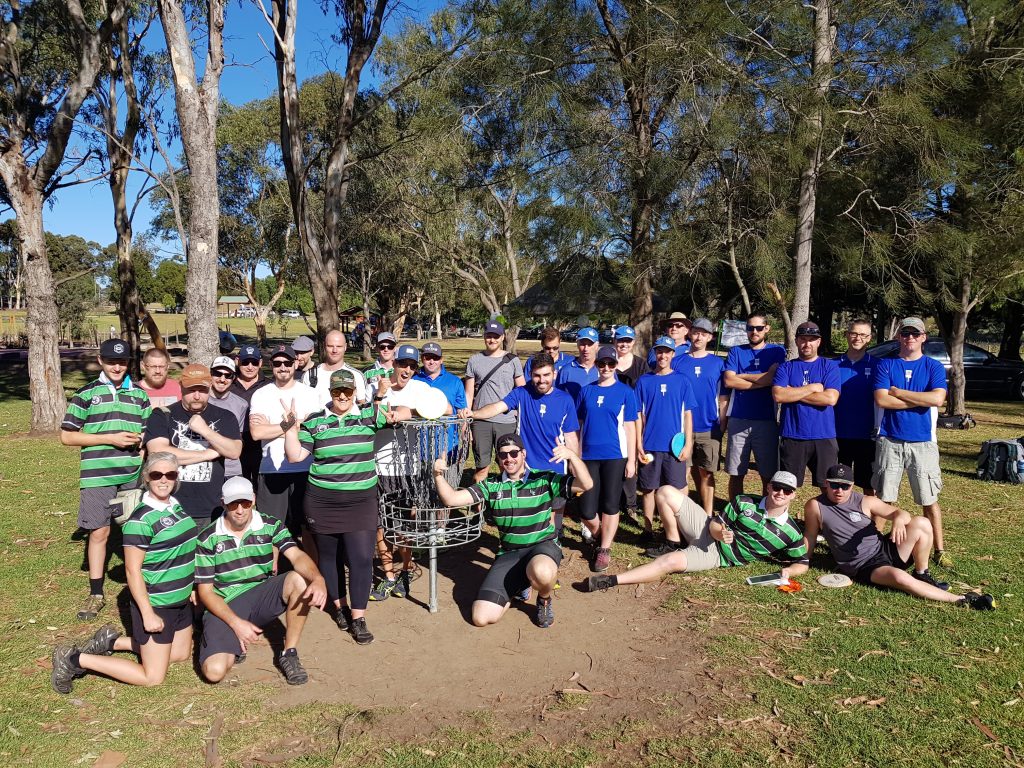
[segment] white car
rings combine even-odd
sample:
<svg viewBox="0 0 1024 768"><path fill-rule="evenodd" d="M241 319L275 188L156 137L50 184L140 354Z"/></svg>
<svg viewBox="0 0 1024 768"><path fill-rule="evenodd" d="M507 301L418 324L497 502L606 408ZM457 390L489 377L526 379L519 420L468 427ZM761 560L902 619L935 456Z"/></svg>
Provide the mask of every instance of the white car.
<svg viewBox="0 0 1024 768"><path fill-rule="evenodd" d="M300 311L295 310L285 310L280 313L284 317L296 319L301 317Z"/></svg>

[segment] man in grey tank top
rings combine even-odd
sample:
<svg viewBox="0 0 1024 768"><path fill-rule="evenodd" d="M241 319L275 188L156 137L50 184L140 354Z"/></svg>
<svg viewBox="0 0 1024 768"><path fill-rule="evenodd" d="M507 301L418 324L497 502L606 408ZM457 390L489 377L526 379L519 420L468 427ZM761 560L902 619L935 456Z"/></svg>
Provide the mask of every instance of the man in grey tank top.
<svg viewBox="0 0 1024 768"><path fill-rule="evenodd" d="M936 581L927 570L933 539L931 522L923 516L914 516L873 496L865 496L853 490L854 472L848 465L838 464L827 469L824 493L808 501L805 506L805 536L809 547L813 546L819 531L823 534L840 571L859 583L896 589L923 599L959 604L980 610L992 610L996 603L991 595L971 592L963 596L949 594L949 584ZM891 533L887 538L876 529L872 517L891 522ZM906 571L913 564L912 574Z"/></svg>

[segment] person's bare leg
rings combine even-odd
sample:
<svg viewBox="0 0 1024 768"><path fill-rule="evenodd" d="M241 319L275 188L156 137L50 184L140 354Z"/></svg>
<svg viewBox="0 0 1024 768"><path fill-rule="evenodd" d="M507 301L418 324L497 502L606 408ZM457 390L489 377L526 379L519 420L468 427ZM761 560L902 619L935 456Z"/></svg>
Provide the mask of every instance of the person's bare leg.
<svg viewBox="0 0 1024 768"><path fill-rule="evenodd" d="M696 486L701 503L706 513L710 516L713 511L715 492L715 476L713 472L700 468L696 468L697 472L697 477Z"/></svg>
<svg viewBox="0 0 1024 768"><path fill-rule="evenodd" d="M377 552L385 577L394 581L393 558L390 546L384 537L383 528L378 528L377 533Z"/></svg>
<svg viewBox="0 0 1024 768"><path fill-rule="evenodd" d="M676 513L681 507L687 496L686 491L667 485L661 487L656 494L656 501L660 518L664 528L666 540L677 544L682 543Z"/></svg>
<svg viewBox="0 0 1024 768"><path fill-rule="evenodd" d="M484 627L498 622L504 615L510 606L510 602L502 606L486 600L475 600L472 606L472 622L475 627Z"/></svg>
<svg viewBox="0 0 1024 768"><path fill-rule="evenodd" d="M285 622L286 628L284 646L285 650L297 647L304 625L310 609L310 601L302 597L308 586L306 580L295 571L291 571L286 574L282 591L282 595L286 603Z"/></svg>
<svg viewBox="0 0 1024 768"><path fill-rule="evenodd" d="M176 645L181 646L185 643L191 648L192 627L187 627L176 632L171 644L161 644L151 641L139 648L140 663L121 657L85 654L80 654L79 665L83 668L128 684L149 687L159 685L164 681L172 656L172 650ZM179 641L179 636L185 638Z"/></svg>
<svg viewBox="0 0 1024 768"><path fill-rule="evenodd" d="M729 500L735 499L738 495L742 495L744 491L744 475L730 475L728 484Z"/></svg>
<svg viewBox="0 0 1024 768"><path fill-rule="evenodd" d="M655 491L642 491L642 500L643 524L646 532L653 534L656 505L655 496Z"/></svg>
<svg viewBox="0 0 1024 768"><path fill-rule="evenodd" d="M234 665L236 660L236 655L232 653L219 653L211 656L204 661L202 665L202 672L207 681L214 683L219 682L225 678L227 674Z"/></svg>
<svg viewBox="0 0 1024 768"><path fill-rule="evenodd" d="M921 517L914 517L907 526L905 540L896 547L902 559L913 561L915 570L922 573L929 568L929 557L932 551L933 529L927 518Z"/></svg>
<svg viewBox="0 0 1024 768"><path fill-rule="evenodd" d="M585 527L593 536L597 536L601 528L601 517L596 517L588 521L586 518L581 518L581 526Z"/></svg>
<svg viewBox="0 0 1024 768"><path fill-rule="evenodd" d="M619 524L620 514L618 512L611 514L601 514L598 528L600 532L600 548L605 549L610 549L612 545ZM596 535L598 531L591 531Z"/></svg>
<svg viewBox="0 0 1024 768"><path fill-rule="evenodd" d="M618 585L650 583L657 581L670 574L685 572L687 565L686 556L684 550L679 550L658 557L650 562L627 571L617 576Z"/></svg>
<svg viewBox="0 0 1024 768"><path fill-rule="evenodd" d="M941 509L938 501L928 505L923 505L922 509L925 516L930 522L933 530L933 542L935 550L945 550Z"/></svg>
<svg viewBox="0 0 1024 768"><path fill-rule="evenodd" d="M553 559L545 555L534 555L527 565L526 574L532 586L537 592L539 598L550 598L554 590L558 574L558 566Z"/></svg>
<svg viewBox="0 0 1024 768"><path fill-rule="evenodd" d="M962 596L949 593L915 578L907 572L891 566L882 566L872 571L871 576L872 583L901 591L919 598L938 602L957 603L963 600Z"/></svg>
<svg viewBox="0 0 1024 768"><path fill-rule="evenodd" d="M103 578L106 564L107 545L110 533L110 526L106 526L89 531L87 545L87 556L89 579Z"/></svg>

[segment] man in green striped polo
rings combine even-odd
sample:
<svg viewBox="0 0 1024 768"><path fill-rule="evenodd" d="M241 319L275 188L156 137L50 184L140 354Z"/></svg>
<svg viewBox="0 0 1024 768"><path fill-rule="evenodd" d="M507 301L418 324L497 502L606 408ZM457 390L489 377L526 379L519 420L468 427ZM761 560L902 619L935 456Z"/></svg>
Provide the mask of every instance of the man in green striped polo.
<svg viewBox="0 0 1024 768"><path fill-rule="evenodd" d="M789 505L794 500L797 481L793 474L781 470L774 474L768 484L768 494L761 499L740 495L727 504L723 516L709 515L684 492L670 486L663 486L657 491L656 498L668 538L682 539L679 547L646 564L616 576L601 574L589 577L584 585L587 591L603 590L619 585L647 583L657 581L672 573L689 572L741 565L762 561L781 566L782 579L786 579L806 572L809 566L809 552L801 527L789 516Z"/></svg>
<svg viewBox="0 0 1024 768"><path fill-rule="evenodd" d="M71 398L61 428L61 444L80 448L80 502L78 526L88 532L87 553L90 586L88 600L78 613L79 620L93 620L104 606L104 572L111 519L116 512L109 506L120 486L135 486L141 466L141 449L143 428L151 413L151 406L147 394L127 376L130 350L128 343L120 339L107 339L101 345L98 359L101 370L100 376L82 387Z"/></svg>
<svg viewBox="0 0 1024 768"><path fill-rule="evenodd" d="M483 503L486 517L498 528L499 547L496 558L482 584L472 607L472 623L480 628L498 622L511 605L511 597L530 587L538 591L536 623L541 628L550 627L554 620L552 598L562 554L554 523L553 501L586 492L592 488L593 481L584 463L577 454L560 444L554 446L551 457L543 457L550 462L567 461L571 474L565 475L556 472L531 470L526 465L526 452L520 435L509 433L499 437L496 444L498 460L503 471L500 476L492 475L465 489L454 489L445 477L447 469L444 459L438 459L434 465L435 482L442 502L448 507L463 507Z"/></svg>

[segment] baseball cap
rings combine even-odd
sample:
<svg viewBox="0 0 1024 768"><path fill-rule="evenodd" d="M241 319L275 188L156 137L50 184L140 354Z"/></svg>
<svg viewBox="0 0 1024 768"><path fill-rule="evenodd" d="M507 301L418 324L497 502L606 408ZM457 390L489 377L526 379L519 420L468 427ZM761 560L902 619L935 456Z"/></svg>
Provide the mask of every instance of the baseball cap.
<svg viewBox="0 0 1024 768"><path fill-rule="evenodd" d="M234 361L230 357L224 356L217 356L213 361L210 367L211 372L216 369L221 368L230 370L232 372L236 372L236 366Z"/></svg>
<svg viewBox="0 0 1024 768"><path fill-rule="evenodd" d="M180 386L184 389L197 386L204 386L209 388L212 383L210 369L203 365L194 363L186 366L183 370L180 379Z"/></svg>
<svg viewBox="0 0 1024 768"><path fill-rule="evenodd" d="M800 336L821 337L822 335L818 325L813 322L809 321L799 325L796 330L795 336Z"/></svg>
<svg viewBox="0 0 1024 768"><path fill-rule="evenodd" d="M505 332L505 328L503 324L495 320L490 320L485 327L485 334L495 334L504 335Z"/></svg>
<svg viewBox="0 0 1024 768"><path fill-rule="evenodd" d="M315 347L313 340L308 337L309 336L304 336L299 336L293 341L291 346L296 353L301 353L312 352Z"/></svg>
<svg viewBox="0 0 1024 768"><path fill-rule="evenodd" d="M794 491L798 485L796 477L792 473L780 470L773 475L770 482L785 486Z"/></svg>
<svg viewBox="0 0 1024 768"><path fill-rule="evenodd" d="M900 321L899 326L900 329L907 327L913 328L923 333L927 332L924 322L920 317L910 316Z"/></svg>
<svg viewBox="0 0 1024 768"><path fill-rule="evenodd" d="M247 345L242 345L239 350L238 357L238 361L254 360L258 362L262 362L262 357L259 348L254 345L249 344Z"/></svg>
<svg viewBox="0 0 1024 768"><path fill-rule="evenodd" d="M104 340L100 346L100 357L110 360L117 359L128 359L130 351L129 345L124 340L117 338Z"/></svg>
<svg viewBox="0 0 1024 768"><path fill-rule="evenodd" d="M588 341L595 344L599 342L599 334L597 330L591 327L586 327L580 329L577 333L576 339L577 343L581 341Z"/></svg>
<svg viewBox="0 0 1024 768"><path fill-rule="evenodd" d="M598 361L608 359L615 361L617 361L617 353L614 347L610 345L602 345L598 351L595 359Z"/></svg>
<svg viewBox="0 0 1024 768"><path fill-rule="evenodd" d="M347 369L341 369L331 373L329 384L330 389L342 388L349 389L355 389L356 386L354 373Z"/></svg>
<svg viewBox="0 0 1024 768"><path fill-rule="evenodd" d="M614 335L615 339L636 339L636 332L634 328L627 325L616 327L616 330Z"/></svg>
<svg viewBox="0 0 1024 768"><path fill-rule="evenodd" d="M397 340L393 333L385 331L378 334L376 339L377 345L385 341L389 341L393 343L397 343Z"/></svg>
<svg viewBox="0 0 1024 768"><path fill-rule="evenodd" d="M667 319L668 322L683 320L684 321L688 321L686 314L680 311L672 312Z"/></svg>
<svg viewBox="0 0 1024 768"><path fill-rule="evenodd" d="M499 450L504 447L513 446L523 449L524 447L523 441L519 435L515 433L508 433L498 438L496 442L496 450Z"/></svg>
<svg viewBox="0 0 1024 768"><path fill-rule="evenodd" d="M255 494L251 482L243 476L234 476L224 482L221 493L223 501L225 505L235 501L244 500L255 501Z"/></svg>
<svg viewBox="0 0 1024 768"><path fill-rule="evenodd" d="M676 350L676 343L671 337L665 336L660 336L654 341L653 348L661 347Z"/></svg>
<svg viewBox="0 0 1024 768"><path fill-rule="evenodd" d="M842 483L851 486L854 484L854 474L852 468L844 464L835 464L828 468L826 475L826 482Z"/></svg>
<svg viewBox="0 0 1024 768"><path fill-rule="evenodd" d="M437 342L429 342L422 347L421 351L424 355L428 354L443 357L442 347Z"/></svg>
<svg viewBox="0 0 1024 768"><path fill-rule="evenodd" d="M219 350L224 354L230 354L234 349L237 344L237 340L235 336L228 331L222 330L219 333Z"/></svg>
<svg viewBox="0 0 1024 768"><path fill-rule="evenodd" d="M395 355L395 361L406 360L411 360L418 363L420 359L420 354L418 349L412 345L405 344L399 347Z"/></svg>
<svg viewBox="0 0 1024 768"><path fill-rule="evenodd" d="M297 358L294 349L289 345L281 344L275 346L271 349L270 356L272 360L279 357L285 357L293 361Z"/></svg>
<svg viewBox="0 0 1024 768"><path fill-rule="evenodd" d="M708 318L699 318L691 325L691 330L700 330L714 334L714 326Z"/></svg>

